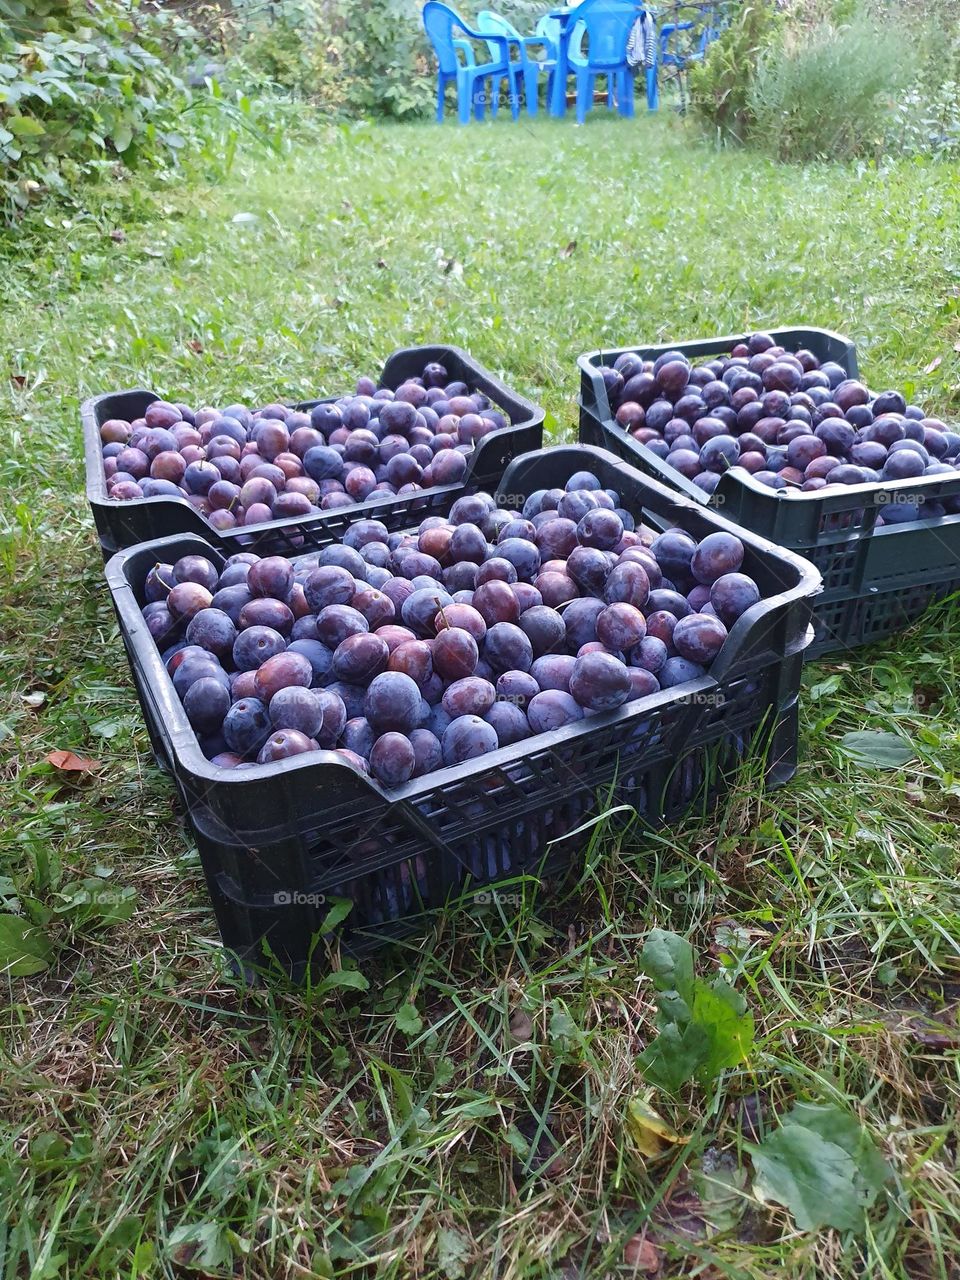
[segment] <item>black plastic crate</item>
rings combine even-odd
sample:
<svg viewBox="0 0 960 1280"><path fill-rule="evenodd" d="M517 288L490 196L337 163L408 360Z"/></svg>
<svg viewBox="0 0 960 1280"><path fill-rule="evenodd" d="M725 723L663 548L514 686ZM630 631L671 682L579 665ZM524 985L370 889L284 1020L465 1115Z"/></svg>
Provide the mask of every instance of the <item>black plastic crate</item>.
<svg viewBox="0 0 960 1280"><path fill-rule="evenodd" d="M86 490L105 559L122 549L147 541L184 533L196 533L228 555L242 548L266 555L309 546L319 546L338 539L350 523L369 514L388 522L396 516L408 524L418 512L421 519L436 510L445 510L450 492L460 493L495 485L507 464L516 456L541 446L544 410L512 390L457 346L430 345L397 350L386 360L377 383L393 390L410 376L419 376L427 362L443 362L453 380L465 381L473 390L483 391L508 417L511 425L482 438L469 456L465 478L456 486L440 486L399 498L387 495L314 516L293 518L219 532L184 498L162 496L124 501L108 498L104 475L99 430L104 422L115 417L129 421L139 417L159 394L142 388L103 394L86 400L81 409L86 469ZM308 410L337 396L295 404L297 410Z"/></svg>
<svg viewBox="0 0 960 1280"><path fill-rule="evenodd" d="M828 493L772 490L739 469L723 474L714 495L708 495L637 441L615 420L598 367L616 359L623 351L594 352L580 357L580 439L603 447L698 503L721 510L729 520L809 559L821 572L824 586L814 612L816 637L806 656L814 658L878 640L902 630L932 603L960 589L960 514L875 528L876 518L889 504L912 499L935 501L960 496L960 474L843 487ZM820 360L840 363L852 378L859 376L855 348L846 338L820 329L796 328L771 331L774 338L788 349L809 348ZM626 348L650 360L673 348L696 360L730 351L744 336Z"/></svg>
<svg viewBox="0 0 960 1280"><path fill-rule="evenodd" d="M708 676L458 766L440 770L389 792L330 752L237 771L214 766L204 758L140 611L144 576L151 565L197 551L221 563L221 554L195 535L166 539L120 553L107 564L107 577L154 749L175 778L199 850L224 943L246 962L263 959L263 942L295 977L303 973L326 909L320 898L347 897L355 904L345 926L349 945L359 948L415 926L416 916L507 877L569 865L587 838L576 827L615 804L632 806L648 829L676 819L696 801L708 805L724 792L748 751L764 749L768 784L781 785L796 771L796 702L818 574L810 565L659 485L599 449L571 446L538 451L513 461L495 489L503 506L518 507L536 489L563 485L575 471L588 467L620 495L635 518L658 530L678 525L699 539L717 528L737 532L747 547L744 565L766 597L738 620Z"/></svg>

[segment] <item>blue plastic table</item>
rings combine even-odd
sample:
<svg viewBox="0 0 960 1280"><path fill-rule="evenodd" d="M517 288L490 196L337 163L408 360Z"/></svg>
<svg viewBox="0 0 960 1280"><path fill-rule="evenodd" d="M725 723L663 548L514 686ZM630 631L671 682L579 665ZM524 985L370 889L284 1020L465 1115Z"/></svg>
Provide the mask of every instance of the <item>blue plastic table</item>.
<svg viewBox="0 0 960 1280"><path fill-rule="evenodd" d="M550 115L561 116L565 115L566 99L566 87L569 74L568 50L569 38L577 19L577 10L579 6L567 6L552 9L547 16L559 22L560 28L557 40L557 61L554 73L550 104Z"/></svg>

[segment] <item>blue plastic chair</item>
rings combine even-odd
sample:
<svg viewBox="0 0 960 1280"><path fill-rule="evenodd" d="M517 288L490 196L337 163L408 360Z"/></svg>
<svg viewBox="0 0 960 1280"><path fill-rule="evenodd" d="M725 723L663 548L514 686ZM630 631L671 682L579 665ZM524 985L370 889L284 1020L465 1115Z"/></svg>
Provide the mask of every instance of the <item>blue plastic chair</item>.
<svg viewBox="0 0 960 1280"><path fill-rule="evenodd" d="M659 31L658 60L659 66L676 68L680 99L680 111L686 111L685 77L690 65L703 60L709 46L720 34L721 26L714 5L675 5L673 12L679 16L680 11L698 13L702 22L693 19L662 24ZM687 48L680 47L679 33L696 30L700 33L695 38L691 38Z"/></svg>
<svg viewBox="0 0 960 1280"><path fill-rule="evenodd" d="M428 0L423 9L423 24L438 60L437 122L442 123L444 116L444 97L447 84L453 82L457 86L458 117L461 124L469 123L471 111L476 119L483 119L485 108L484 82L490 81L491 115L496 116L500 84L505 79L509 82L511 113L515 120L520 116L516 80L521 70L511 66L508 42L504 36L471 29L453 9L437 0ZM485 44L488 50L495 49L498 55L489 62L477 64L472 41ZM464 38L457 38L454 32L460 32Z"/></svg>
<svg viewBox="0 0 960 1280"><path fill-rule="evenodd" d="M569 64L577 79L577 123L582 124L592 99L596 80L601 74L608 79L608 106L612 107L615 97L621 115L630 117L634 114L633 79L626 61L626 48L632 26L637 17L638 5L632 0L583 0L576 10L577 22L570 36ZM582 46L586 37L586 51Z"/></svg>
<svg viewBox="0 0 960 1280"><path fill-rule="evenodd" d="M556 43L548 34L539 32L544 19L538 25L536 35L525 37L506 19L492 11L483 10L479 13L477 19L477 30L505 36L512 49L516 48L519 53L519 65L524 87L524 96L528 114L534 116L538 113L539 75L546 72L548 79L547 93L549 102L550 86L557 62ZM545 49L544 58L537 58L529 51L537 48Z"/></svg>

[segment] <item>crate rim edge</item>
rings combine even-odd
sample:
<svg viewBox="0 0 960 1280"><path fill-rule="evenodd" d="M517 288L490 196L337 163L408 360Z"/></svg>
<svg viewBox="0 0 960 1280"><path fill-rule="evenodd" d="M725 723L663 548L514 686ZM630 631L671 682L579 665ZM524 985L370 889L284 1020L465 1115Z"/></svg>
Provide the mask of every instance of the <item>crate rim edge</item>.
<svg viewBox="0 0 960 1280"><path fill-rule="evenodd" d="M565 741L588 733L592 726L607 726L647 714L665 704L685 701L719 687L726 670L719 655L720 672L710 672L687 684L659 691L607 712L594 713L556 731L528 738L460 764L435 770L400 787L387 789L370 775L364 775L332 750L312 752L243 770L216 767L204 756L162 659L160 649L144 625L141 609L124 571L125 563L135 555L186 541L207 545L200 534L180 533L142 543L116 552L105 565L105 575L113 603L151 692L163 695L155 717L175 756L198 780L211 785L241 786L247 781L262 781L309 770L320 765L335 765L348 771L358 784L374 790L388 803L399 804L431 794L443 785L498 767L507 767L531 753L531 744L539 737ZM816 596L821 589L821 573L805 558L731 522L714 510L693 508L681 496L605 451L590 445L562 445L521 455L506 467L501 482L517 464L532 465L532 459L561 450L572 453L579 459L585 451L639 482L672 507L696 511L752 545L757 550L774 555L797 571L795 585L750 607L730 631L746 633L755 621L750 616L755 611L761 616L775 607ZM784 653L784 659L813 642L813 628L809 625L802 643ZM210 545L207 549L222 557L223 551Z"/></svg>
<svg viewBox="0 0 960 1280"><path fill-rule="evenodd" d="M85 467L85 491L88 502L107 505L111 509L122 509L134 503L139 507L145 503L176 505L196 513L214 537L240 541L241 536L251 536L265 531L289 528L334 513L320 512L310 516L294 517L226 530L217 530L183 497L160 495L130 500L114 499L108 495L99 438L97 409L104 400L127 395L140 394L162 399L159 394L150 388L138 385L94 394L83 399L80 408ZM526 416L486 436L483 440L495 440L511 430L542 427L547 411L523 394L510 388L495 374L462 348L451 343L436 343L396 349L384 360L380 370L380 378L395 355L421 352L448 352L470 364L508 399L513 399L525 410ZM305 411L319 404L336 402L340 394L296 402L288 407ZM349 517L355 511L376 505L377 499L364 501L334 510ZM412 499L438 495L455 486L439 485L408 495ZM398 496L385 494L381 501L388 502Z"/></svg>
<svg viewBox="0 0 960 1280"><path fill-rule="evenodd" d="M665 344L642 344L609 350L601 349L581 354L577 359L578 370L589 379L596 400L593 406L583 403L582 386L577 398L578 409L595 417L601 426L616 433L633 449L640 451L658 471L667 464L634 438L616 421L599 370L599 362L615 359L623 354L651 355L675 348L679 350L699 345L724 346L742 341L743 335L719 335L714 338L681 339ZM827 496L850 496L855 499L864 498L864 505L881 507L889 504L876 500L879 493L925 490L950 481L950 476L924 476L890 481L870 481L857 485L846 485ZM722 474L717 492L726 491L734 483L761 500L792 503L823 500L823 490L803 492L797 489L774 490L756 481L753 474L745 471L728 482L726 478L732 468ZM846 336L827 329L799 325L791 328L783 326L767 331L772 336L800 331L815 333L844 344L855 353L854 345ZM704 505L709 504L712 497L677 471L670 480L684 495ZM934 526L937 520L953 518L946 516L923 522L924 527ZM859 530L854 536L863 536Z"/></svg>
<svg viewBox="0 0 960 1280"><path fill-rule="evenodd" d="M736 468L731 468L720 476L723 489L731 487L723 482L734 469L743 472L730 480L730 484L735 483L765 501L794 504L803 501L821 501L826 497L848 496L864 499L862 505L881 508L890 504L877 498L880 493L923 490L960 480L960 469L953 476L941 475L925 476L895 480L871 481L856 485L839 486L826 495L823 490L805 491L788 488L775 490L758 482L752 473ZM650 451L646 445L632 438L615 419L599 420L601 427L618 433L631 448L641 452L663 467L668 464ZM710 504L711 495L700 489L684 476L670 468L677 478L671 481L684 496L705 506ZM936 527L939 522L957 519L956 515L946 515L922 521L908 522L888 527L890 531L915 525L926 528ZM592 410L578 397L578 408L596 417ZM844 535L847 541L863 536L863 530ZM886 531L882 527L874 532L878 535Z"/></svg>

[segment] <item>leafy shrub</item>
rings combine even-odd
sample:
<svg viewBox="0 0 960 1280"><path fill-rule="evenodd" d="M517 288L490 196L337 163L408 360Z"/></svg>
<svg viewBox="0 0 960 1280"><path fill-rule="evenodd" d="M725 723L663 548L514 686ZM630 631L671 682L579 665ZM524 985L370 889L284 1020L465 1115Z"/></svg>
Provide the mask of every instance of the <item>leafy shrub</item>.
<svg viewBox="0 0 960 1280"><path fill-rule="evenodd" d="M41 192L76 201L83 180L119 166L138 165L161 171L173 167L184 149L199 151L218 175L229 169L238 140L247 136L276 150L280 139L297 127L297 120L285 117L285 103L269 96L254 100L236 89L226 93L217 85L193 94L171 65L174 59L195 57L204 50L193 29L173 14L140 12L138 0L67 0L0 0L0 221L12 222Z"/></svg>
<svg viewBox="0 0 960 1280"><path fill-rule="evenodd" d="M231 47L231 78L240 80L247 92L280 90L327 107L340 105L345 101L346 87L342 79L341 55L335 31L336 21L330 5L319 0L279 0L269 5L261 0L234 0L232 28L227 37Z"/></svg>
<svg viewBox="0 0 960 1280"><path fill-rule="evenodd" d="M869 22L860 21L845 28L822 27L784 51L769 52L760 60L747 95L748 130L752 139L782 159L802 162L820 158L844 160L878 149L892 119L894 102L903 93L914 72L910 51L895 31L879 29Z"/></svg>
<svg viewBox="0 0 960 1280"><path fill-rule="evenodd" d="M960 157L960 24L957 20L957 0L924 0L921 6L911 0L904 0L902 13L898 18L901 34L914 50L918 67L915 77L894 108L894 117L887 137L888 147L912 154L926 154L941 158Z"/></svg>
<svg viewBox="0 0 960 1280"><path fill-rule="evenodd" d="M690 70L691 115L702 124L722 137L745 141L753 119L750 92L759 63L768 52L779 51L781 45L782 19L773 0L746 0L742 4L730 7L728 21L719 38L712 42L703 61Z"/></svg>
<svg viewBox="0 0 960 1280"><path fill-rule="evenodd" d="M170 71L148 38L139 40L126 4L98 7L99 27L78 26L67 6L48 0L49 28L30 38L17 40L13 23L0 28L0 185L9 213L24 205L39 186L65 191L81 177L112 161L164 164L185 144L176 122L187 98L182 82ZM25 32L25 23L15 28Z"/></svg>
<svg viewBox="0 0 960 1280"><path fill-rule="evenodd" d="M400 119L414 118L425 113L434 97L429 49L420 17L420 6L413 0L339 0L339 36L344 69L347 76L347 100L349 105L360 112Z"/></svg>
<svg viewBox="0 0 960 1280"><path fill-rule="evenodd" d="M890 147L911 155L931 155L940 159L960 159L960 81L946 80L934 90L919 83L912 85L895 105L887 140Z"/></svg>

